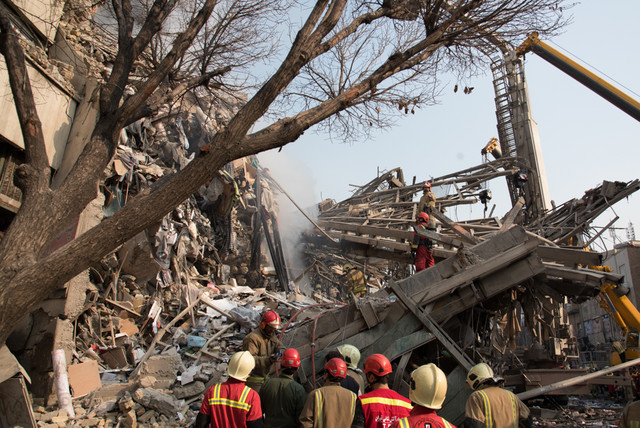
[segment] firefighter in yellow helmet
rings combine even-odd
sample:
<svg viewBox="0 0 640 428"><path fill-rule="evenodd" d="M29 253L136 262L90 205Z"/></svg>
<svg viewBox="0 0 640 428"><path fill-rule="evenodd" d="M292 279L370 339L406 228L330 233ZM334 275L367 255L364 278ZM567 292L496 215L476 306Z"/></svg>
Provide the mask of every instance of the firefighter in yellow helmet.
<svg viewBox="0 0 640 428"><path fill-rule="evenodd" d="M429 363L414 370L411 374L411 380L409 398L414 405L408 417L398 420L390 426L393 428L421 428L425 427L438 428L455 428L455 426L445 419L437 415L436 411L441 408L446 396L447 388L447 381L446 376L442 370L433 363Z"/></svg>
<svg viewBox="0 0 640 428"><path fill-rule="evenodd" d="M354 346L350 344L345 344L337 346L338 351L342 356L347 365L347 376L351 376L359 385L359 393L361 394L365 392L365 387L364 380L361 373L362 373L358 368L358 364L360 360L361 356L360 351Z"/></svg>
<svg viewBox="0 0 640 428"><path fill-rule="evenodd" d="M474 391L466 401L464 428L477 428L484 427L488 428L515 427L521 425L527 428L532 427L532 422L529 408L516 396L511 392L503 389L499 386L504 380L498 377L494 377L494 373L490 366L485 363L479 363L469 370L466 381L469 387Z"/></svg>
<svg viewBox="0 0 640 428"><path fill-rule="evenodd" d="M435 220L434 215L436 208L436 198L434 194L431 190L431 184L428 180L423 183L423 194L418 203L417 212L424 212L430 215L429 216L428 225L429 229L435 230Z"/></svg>
<svg viewBox="0 0 640 428"><path fill-rule="evenodd" d="M363 272L351 264L348 263L343 266L343 272L346 277L348 285L349 291L353 293L357 297L364 297L367 291L366 286L365 278Z"/></svg>
<svg viewBox="0 0 640 428"><path fill-rule="evenodd" d="M253 390L245 385L245 381L255 366L255 362L251 354L245 351L241 351L234 354L229 361L227 372L229 379L224 382L213 385L206 392L200 410L196 418L194 428L200 428L226 426L254 428L263 427L261 403L258 394Z"/></svg>
<svg viewBox="0 0 640 428"><path fill-rule="evenodd" d="M627 404L624 409L620 421L619 428L634 428L640 426L640 401L635 401Z"/></svg>

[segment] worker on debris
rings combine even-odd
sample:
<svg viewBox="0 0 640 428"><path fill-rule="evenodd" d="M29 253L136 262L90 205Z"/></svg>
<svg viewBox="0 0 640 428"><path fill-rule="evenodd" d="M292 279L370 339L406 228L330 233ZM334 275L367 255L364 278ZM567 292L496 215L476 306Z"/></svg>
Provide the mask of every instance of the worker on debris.
<svg viewBox="0 0 640 428"><path fill-rule="evenodd" d="M468 373L466 381L470 388L474 391L466 401L464 428L520 426L528 428L532 427L532 421L529 408L516 396L511 392L503 389L499 386L504 380L498 377L494 377L494 373L490 366L485 363L480 363L471 368Z"/></svg>
<svg viewBox="0 0 640 428"><path fill-rule="evenodd" d="M280 373L278 377L267 379L261 388L259 393L265 417L264 424L265 428L269 427L288 428L295 428L299 426L298 421L306 399L306 392L303 386L296 382L293 378L301 363L299 354L296 349L290 348L285 350L280 361Z"/></svg>
<svg viewBox="0 0 640 428"><path fill-rule="evenodd" d="M623 410L620 420L619 424L619 428L633 428L640 427L640 401L635 401L627 404Z"/></svg>
<svg viewBox="0 0 640 428"><path fill-rule="evenodd" d="M424 212L420 212L416 218L416 225L414 225L414 235L411 247L411 254L414 261L416 273L434 265L433 250L433 242L429 239L418 235L417 230L428 230L429 215Z"/></svg>
<svg viewBox="0 0 640 428"><path fill-rule="evenodd" d="M351 264L348 263L343 266L343 272L347 279L349 291L357 297L364 297L367 291L366 286L365 278L363 272Z"/></svg>
<svg viewBox="0 0 640 428"><path fill-rule="evenodd" d="M347 368L347 374L343 378L340 383L341 386L351 391L358 396L361 392L360 386L358 382L354 377L350 375ZM325 359L325 364L329 362L330 360L335 358L340 359L347 364L339 350L331 350L326 353Z"/></svg>
<svg viewBox="0 0 640 428"><path fill-rule="evenodd" d="M425 427L436 428L455 428L455 426L443 418L437 415L436 410L440 410L445 399L447 390L447 381L446 376L442 370L433 363L430 363L419 367L411 373L411 379L409 397L414 406L406 418L400 419L390 426L392 428L421 428ZM495 425L500 428L505 427L504 425Z"/></svg>
<svg viewBox="0 0 640 428"><path fill-rule="evenodd" d="M373 354L366 359L364 365L364 371L366 378L369 392L360 396L357 401L353 427L378 428L387 428L391 424L397 420L408 417L412 408L411 401L388 387L389 377L392 371L391 363L384 355L378 354Z"/></svg>
<svg viewBox="0 0 640 428"><path fill-rule="evenodd" d="M274 310L269 310L263 314L258 328L249 333L243 340L242 350L247 351L254 356L256 366L247 380L246 384L258 392L260 388L268 376L272 366L282 354L284 347L277 337L275 333L281 326L281 320L279 315Z"/></svg>
<svg viewBox="0 0 640 428"><path fill-rule="evenodd" d="M338 351L342 356L347 365L347 376L351 377L358 383L359 387L359 392L356 394L359 395L365 392L365 387L364 380L361 374L361 372L357 367L360 360L361 356L360 352L357 347L349 344L345 344L337 347Z"/></svg>
<svg viewBox="0 0 640 428"><path fill-rule="evenodd" d="M356 397L354 393L340 386L340 381L345 378L347 371L346 363L341 358L333 358L327 362L324 368L325 372L325 383L323 387L314 390L308 394L306 401L299 420L302 428L312 428L325 427L330 428L346 428L350 427L354 417Z"/></svg>
<svg viewBox="0 0 640 428"><path fill-rule="evenodd" d="M429 218L428 225L429 228L435 230L435 219L433 215L436 209L436 198L431 189L431 184L428 180L423 183L423 194L418 203L417 212L424 212L429 214Z"/></svg>
<svg viewBox="0 0 640 428"><path fill-rule="evenodd" d="M218 427L238 427L259 428L263 426L261 404L259 394L244 384L255 365L254 359L250 353L245 351L241 351L234 354L229 361L227 372L229 379L224 382L213 385L206 392L193 428Z"/></svg>

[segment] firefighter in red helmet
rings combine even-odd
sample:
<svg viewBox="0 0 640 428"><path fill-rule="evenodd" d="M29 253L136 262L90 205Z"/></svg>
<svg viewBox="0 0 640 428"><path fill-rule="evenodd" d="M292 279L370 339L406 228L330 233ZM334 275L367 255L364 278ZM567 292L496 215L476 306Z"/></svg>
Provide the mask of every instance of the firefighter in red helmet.
<svg viewBox="0 0 640 428"><path fill-rule="evenodd" d="M277 336L275 332L281 328L281 320L279 315L273 310L269 310L263 314L258 328L255 329L244 338L243 343L242 350L249 351L254 357L256 363L254 369L251 373L246 382L248 386L259 392L262 385L268 377L273 365L282 354L284 348Z"/></svg>
<svg viewBox="0 0 640 428"><path fill-rule="evenodd" d="M412 257L414 258L415 270L419 272L429 267L434 265L433 250L433 245L431 240L418 234L418 230L425 230L429 229L428 226L429 217L426 213L422 212L418 214L416 221L416 225L414 225L414 235L411 250Z"/></svg>
<svg viewBox="0 0 640 428"><path fill-rule="evenodd" d="M389 388L389 377L392 372L391 362L383 354L373 354L366 359L364 365L364 371L368 386L369 392L360 396L357 403L355 419L353 426L357 427L372 428L384 428L389 427L395 421L409 416L412 406L410 400Z"/></svg>
<svg viewBox="0 0 640 428"><path fill-rule="evenodd" d="M280 369L278 377L267 379L260 390L260 397L265 418L264 424L265 428L271 427L294 428L299 426L298 420L306 400L306 392L303 386L296 382L293 378L301 363L299 354L296 349L290 348L285 350L280 360Z"/></svg>
<svg viewBox="0 0 640 428"><path fill-rule="evenodd" d="M314 390L308 394L306 401L299 420L302 428L326 427L347 428L351 426L354 416L356 398L356 394L340 385L340 382L347 376L347 366L344 360L337 358L332 358L326 364L324 368L325 372L325 382L323 387Z"/></svg>

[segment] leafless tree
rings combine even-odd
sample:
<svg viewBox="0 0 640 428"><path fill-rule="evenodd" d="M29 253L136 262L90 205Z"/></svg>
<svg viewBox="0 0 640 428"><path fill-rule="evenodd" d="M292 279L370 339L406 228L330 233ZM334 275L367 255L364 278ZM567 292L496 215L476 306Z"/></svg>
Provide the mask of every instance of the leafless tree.
<svg viewBox="0 0 640 428"><path fill-rule="evenodd" d="M101 174L114 154L119 133L127 123L151 113L154 108L196 87L206 87L212 82L242 85L247 66L257 57L252 57L251 42L238 37L244 32L252 36L262 30L248 31L252 24L260 24L253 0L200 0L193 9L176 11L178 0L154 0L136 22L131 0L112 0L111 4L117 21L117 53L99 95L100 117L83 152L62 184L53 189L42 133L25 68L24 54L6 17L0 17L0 50L5 59L24 138L26 162L16 171L15 182L23 192L22 206L0 243L0 344L4 341L22 315L33 310L42 298L166 214L186 199L228 161L294 142L304 131L321 122L341 132L357 125L387 124L388 118L432 101L441 70L471 70L481 64L486 35L514 42L534 30L546 35L563 25L559 0L386 0L380 1L318 0L306 10L306 17L276 69L231 120L208 142L208 148L179 172L133 197L121 210L52 254L43 254L43 248L95 198ZM280 118L255 133L247 134L255 122L264 117ZM183 27L175 24L172 13L189 13L191 17ZM246 20L236 21L224 13L247 13ZM134 65L144 60L150 66L142 75ZM283 4L272 0L271 11ZM164 86L168 79L175 79L175 84Z"/></svg>

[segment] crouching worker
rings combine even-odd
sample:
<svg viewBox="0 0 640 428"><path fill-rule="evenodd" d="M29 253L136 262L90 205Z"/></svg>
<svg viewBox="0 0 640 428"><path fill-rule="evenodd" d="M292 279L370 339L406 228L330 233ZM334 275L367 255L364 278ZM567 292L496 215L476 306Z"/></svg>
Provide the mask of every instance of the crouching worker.
<svg viewBox="0 0 640 428"><path fill-rule="evenodd" d="M470 369L467 376L467 383L474 392L469 397L466 402L464 428L496 427L514 427L521 426L528 428L532 427L532 421L529 408L515 395L499 386L503 379L498 377L494 377L494 371L485 363L480 363Z"/></svg>
<svg viewBox="0 0 640 428"><path fill-rule="evenodd" d="M245 385L245 382L255 365L254 357L248 351L241 351L234 354L230 359L227 371L229 379L225 382L211 386L206 392L193 428L236 427L259 428L263 427L262 414L260 399L257 392Z"/></svg>
<svg viewBox="0 0 640 428"><path fill-rule="evenodd" d="M409 398L414 405L408 417L400 419L391 425L391 428L422 428L426 427L435 428L455 428L455 426L443 418L437 415L436 411L441 408L446 396L447 388L447 381L445 373L434 364L430 363L422 366L414 370L411 374L411 380Z"/></svg>

